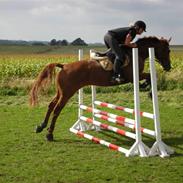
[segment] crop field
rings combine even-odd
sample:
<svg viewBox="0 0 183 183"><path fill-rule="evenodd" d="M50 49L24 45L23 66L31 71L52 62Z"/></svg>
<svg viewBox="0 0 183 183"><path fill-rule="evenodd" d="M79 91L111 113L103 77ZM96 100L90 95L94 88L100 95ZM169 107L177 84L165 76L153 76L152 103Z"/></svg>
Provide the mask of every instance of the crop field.
<svg viewBox="0 0 183 183"><path fill-rule="evenodd" d="M23 89L21 86L21 82L28 84L23 87L29 87L31 80L35 78L42 68L47 64L53 62L67 63L79 60L77 55L79 47L63 48L56 48L49 51L52 48L46 48L38 47L36 51L35 47L23 49L24 53L20 48L12 48L9 45L11 52L8 52L8 49L2 48L0 46L0 79L1 83L0 88L4 87L4 86L12 88L12 79L15 84L17 88ZM162 90L183 89L183 77L182 73L183 69L183 51L178 50L176 51L172 51L171 55L172 65L172 71L169 73L165 73L157 63L158 75L159 83L158 88ZM85 55L84 58L88 58L89 53L89 49L93 49L93 47L83 47ZM102 47L98 47L97 50L106 50ZM14 81L20 82L20 85L19 85ZM70 54L68 53L70 49Z"/></svg>
<svg viewBox="0 0 183 183"><path fill-rule="evenodd" d="M28 103L29 98L28 93L35 78L42 68L47 64L53 62L67 63L79 60L77 54L79 47L75 47L23 46L0 46L0 182L31 183L129 183L133 182L136 183L148 182L157 183L176 183L183 182L183 48L175 49L172 48L171 54L172 68L171 72L165 73L157 63L156 65L158 76L158 93L162 134L163 141L174 149L175 153L169 158L152 157L148 158L133 157L127 158L123 154L106 148L79 137L69 132L69 128L74 124L77 119L78 113L77 109L78 105L77 94L73 96L60 115L57 121L54 136L56 141L52 142L47 142L45 138L46 133L46 129L40 134L35 134L35 126L41 123L44 118L49 102L54 95L54 86L46 93L41 96L39 105L34 108L30 107ZM133 86L129 83L128 85L105 88L98 88L98 99L104 101L133 108ZM92 131L91 134L95 135L110 142L129 149L134 141L105 131L100 133ZM146 91L140 92L141 107L142 111L152 112L152 105ZM91 99L89 87L86 87L84 100L86 104L90 104ZM151 147L155 140L144 135L143 139L144 143ZM149 120L143 119L142 125L153 130L153 123ZM95 47L83 47L85 53L84 57L88 58L89 50ZM102 47L97 47L96 50L106 50ZM133 117L128 114L127 117Z"/></svg>

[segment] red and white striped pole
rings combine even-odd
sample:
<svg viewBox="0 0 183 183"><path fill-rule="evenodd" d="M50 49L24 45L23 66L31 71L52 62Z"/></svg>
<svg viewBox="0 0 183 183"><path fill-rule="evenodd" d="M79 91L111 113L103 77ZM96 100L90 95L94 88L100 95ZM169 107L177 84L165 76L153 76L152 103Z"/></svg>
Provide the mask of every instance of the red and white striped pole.
<svg viewBox="0 0 183 183"><path fill-rule="evenodd" d="M83 105L79 106L84 110L88 112L94 113L93 114L96 118L100 118L100 119L108 121L114 123L118 125L127 127L132 129L135 130L135 120L125 117L121 116L118 116L114 114L109 113L105 111L102 111L98 109L94 109L90 107ZM141 127L140 129L142 133L148 134L149 135L155 137L155 131L154 131L144 128Z"/></svg>
<svg viewBox="0 0 183 183"><path fill-rule="evenodd" d="M94 104L102 107L105 107L117 110L122 111L133 114L134 116L135 112L134 109L129 108L121 106L119 106L112 104L104 102L98 101L93 102L96 103ZM140 116L152 119L154 119L154 115L150 113L146 112L140 112Z"/></svg>
<svg viewBox="0 0 183 183"><path fill-rule="evenodd" d="M99 122L100 121L93 120L93 119L82 116L81 117L80 119L90 124L93 124L97 126L102 128L103 129L109 130L121 135L126 136L133 139L136 139L136 135L133 133L120 129L116 127L111 126L107 124Z"/></svg>
<svg viewBox="0 0 183 183"><path fill-rule="evenodd" d="M71 128L70 131L81 137L86 138L96 143L106 146L111 149L117 151L121 152L125 154L127 154L128 150L124 148L108 142L106 141L93 136L82 132L78 130Z"/></svg>

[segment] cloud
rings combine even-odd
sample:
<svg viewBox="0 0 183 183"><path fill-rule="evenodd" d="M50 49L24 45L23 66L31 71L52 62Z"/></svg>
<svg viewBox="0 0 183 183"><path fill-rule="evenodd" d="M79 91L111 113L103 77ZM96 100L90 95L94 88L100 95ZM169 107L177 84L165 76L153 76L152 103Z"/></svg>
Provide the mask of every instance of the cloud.
<svg viewBox="0 0 183 183"><path fill-rule="evenodd" d="M129 23L141 19L147 23L147 35L154 35L169 36L173 35L173 43L179 44L183 44L182 32L182 20L183 12L182 14L183 0L112 0L114 1L108 0L54 0L0 0L0 38L19 39L30 39L49 40L54 37L58 39L65 39L72 40L78 37L81 37L89 42L103 42L103 36L108 29L124 26L128 26Z"/></svg>

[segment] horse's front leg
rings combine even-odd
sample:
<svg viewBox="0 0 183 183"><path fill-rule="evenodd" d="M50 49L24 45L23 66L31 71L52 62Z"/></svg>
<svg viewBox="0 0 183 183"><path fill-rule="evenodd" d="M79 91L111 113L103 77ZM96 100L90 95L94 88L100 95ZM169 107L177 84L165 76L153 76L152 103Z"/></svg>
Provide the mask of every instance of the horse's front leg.
<svg viewBox="0 0 183 183"><path fill-rule="evenodd" d="M140 88L143 89L148 88L146 87L151 86L151 82L150 73L144 73L140 74L139 80L141 81L142 80L146 80L140 84Z"/></svg>
<svg viewBox="0 0 183 183"><path fill-rule="evenodd" d="M149 93L148 91L148 95L152 100L152 93L151 84L151 80L150 73L142 73L139 78L139 80L146 80L144 82L140 84L140 88L143 89L148 88L146 87L150 86Z"/></svg>

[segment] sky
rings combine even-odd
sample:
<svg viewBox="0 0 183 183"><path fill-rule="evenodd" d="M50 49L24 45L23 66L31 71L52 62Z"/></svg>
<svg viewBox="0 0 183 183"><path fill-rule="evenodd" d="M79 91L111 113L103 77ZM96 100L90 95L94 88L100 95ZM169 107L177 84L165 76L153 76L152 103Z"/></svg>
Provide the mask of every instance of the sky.
<svg viewBox="0 0 183 183"><path fill-rule="evenodd" d="M106 32L111 29L128 26L138 20L142 20L146 22L148 31L139 37L148 36L154 36L168 38L172 37L172 41L171 44L183 44L183 0L0 0L0 39L29 40L49 41L54 38L58 40L66 39L70 42L79 37L81 37L86 43L94 43L98 42L103 43L103 38Z"/></svg>

